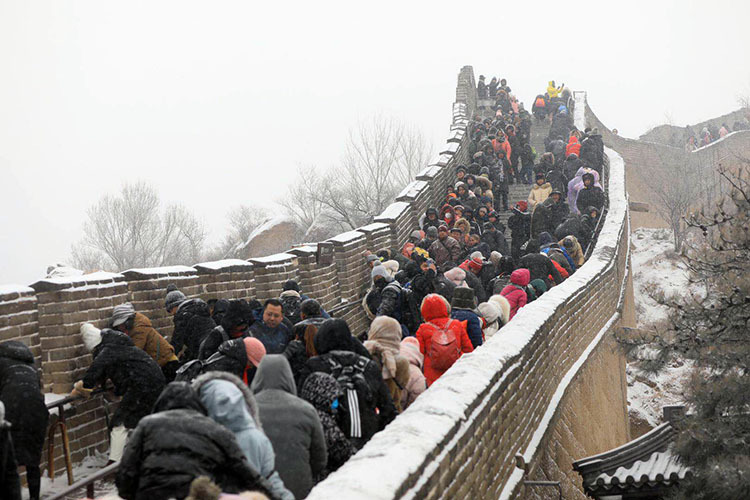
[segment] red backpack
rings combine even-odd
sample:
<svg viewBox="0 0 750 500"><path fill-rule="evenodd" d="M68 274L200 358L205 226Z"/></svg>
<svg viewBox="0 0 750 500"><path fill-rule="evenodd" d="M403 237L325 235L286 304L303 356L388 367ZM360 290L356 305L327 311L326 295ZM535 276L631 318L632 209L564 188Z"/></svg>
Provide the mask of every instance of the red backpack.
<svg viewBox="0 0 750 500"><path fill-rule="evenodd" d="M454 323L451 320L444 329L432 324L434 331L431 337L428 353L431 362L431 366L437 370L444 371L451 367L461 355L460 342L450 327Z"/></svg>

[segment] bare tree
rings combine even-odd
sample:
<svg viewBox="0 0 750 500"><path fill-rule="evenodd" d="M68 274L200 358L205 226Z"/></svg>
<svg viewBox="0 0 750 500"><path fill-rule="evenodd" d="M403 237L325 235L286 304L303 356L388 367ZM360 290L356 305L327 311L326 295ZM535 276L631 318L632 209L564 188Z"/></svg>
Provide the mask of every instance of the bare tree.
<svg viewBox="0 0 750 500"><path fill-rule="evenodd" d="M72 248L75 266L88 269L93 265L104 269L117 271L135 267L145 267L195 263L200 259L206 239L205 226L191 212L181 205L170 205L162 211L159 196L155 189L144 182L125 184L118 195L105 195L87 211L88 220L84 224L84 239Z"/></svg>
<svg viewBox="0 0 750 500"><path fill-rule="evenodd" d="M312 220L343 230L353 229L370 222L390 204L401 189L415 178L416 173L427 164L431 148L424 137L417 129L408 127L396 120L376 116L370 121L359 125L349 133L344 156L340 165L321 175L314 169L307 169L307 175L300 175L287 194L287 198L281 202L293 218L304 227L309 227Z"/></svg>
<svg viewBox="0 0 750 500"><path fill-rule="evenodd" d="M229 224L229 229L223 240L219 245L208 252L206 258L210 260L215 260L227 258L240 258L242 255L241 249L243 244L249 239L254 230L262 224L267 219L267 210L253 206L245 205L239 205L230 209L227 215L227 219Z"/></svg>
<svg viewBox="0 0 750 500"><path fill-rule="evenodd" d="M692 209L697 209L700 202L699 195L701 189L700 170L698 163L694 158L690 158L686 161L676 158L669 158L659 153L660 158L659 167L650 172L649 186L656 199L655 207L658 214L669 226L672 233L675 252L679 252L684 241L686 230L684 219Z"/></svg>
<svg viewBox="0 0 750 500"><path fill-rule="evenodd" d="M323 224L324 205L320 199L318 193L323 190L322 185L324 180L320 177L316 167L312 166L300 166L297 170L295 181L289 186L285 197L278 201L300 228L304 229L303 239L317 229Z"/></svg>

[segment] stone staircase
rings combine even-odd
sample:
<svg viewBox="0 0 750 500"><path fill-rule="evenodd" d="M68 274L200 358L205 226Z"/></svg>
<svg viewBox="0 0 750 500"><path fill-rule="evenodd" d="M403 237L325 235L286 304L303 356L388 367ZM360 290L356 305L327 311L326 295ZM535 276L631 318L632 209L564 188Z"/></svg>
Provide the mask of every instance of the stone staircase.
<svg viewBox="0 0 750 500"><path fill-rule="evenodd" d="M527 200L531 186L522 183L520 184L516 183L509 186L508 204L510 209L506 212L499 212L499 218L507 227L507 220L512 214L512 208L515 203L521 200ZM549 132L550 125L547 121L539 122L533 117L531 132L531 143L537 154L537 162L545 151L544 140L547 136ZM506 231L506 236L509 236L510 232Z"/></svg>

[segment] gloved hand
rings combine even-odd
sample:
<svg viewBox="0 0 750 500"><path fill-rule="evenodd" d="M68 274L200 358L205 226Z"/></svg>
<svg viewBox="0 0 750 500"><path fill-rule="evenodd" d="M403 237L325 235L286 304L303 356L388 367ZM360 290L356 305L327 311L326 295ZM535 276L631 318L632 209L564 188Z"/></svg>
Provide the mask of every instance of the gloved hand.
<svg viewBox="0 0 750 500"><path fill-rule="evenodd" d="M93 390L94 389L88 389L83 386L83 381L79 380L74 384L74 388L71 392L71 396L81 396L85 398L89 398Z"/></svg>

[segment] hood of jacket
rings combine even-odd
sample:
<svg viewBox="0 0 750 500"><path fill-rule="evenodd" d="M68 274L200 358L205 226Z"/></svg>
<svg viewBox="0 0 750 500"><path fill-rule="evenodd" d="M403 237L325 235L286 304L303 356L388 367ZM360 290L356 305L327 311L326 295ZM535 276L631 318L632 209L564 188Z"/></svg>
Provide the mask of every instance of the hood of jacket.
<svg viewBox="0 0 750 500"><path fill-rule="evenodd" d="M396 355L398 353L402 334L401 326L397 320L388 316L378 316L373 321L368 332L368 341L364 344L367 348L367 342L376 342Z"/></svg>
<svg viewBox="0 0 750 500"><path fill-rule="evenodd" d="M34 359L33 354L29 348L22 342L12 340L0 343L0 357L12 359L29 364L34 364Z"/></svg>
<svg viewBox="0 0 750 500"><path fill-rule="evenodd" d="M321 372L313 372L305 381L301 390L299 396L313 405L319 411L327 413L332 413L331 405L341 392L341 388L336 379L329 374Z"/></svg>
<svg viewBox="0 0 750 500"><path fill-rule="evenodd" d="M101 343L96 347L115 346L134 346L132 339L126 334L117 330L116 330L106 328L101 331Z"/></svg>
<svg viewBox="0 0 750 500"><path fill-rule="evenodd" d="M245 384L236 385L233 381L217 378L203 382L197 390L200 400L206 408L209 416L214 420L236 433L245 429L259 427L258 423L251 414L247 403L247 399L240 386ZM210 372L204 375L209 375L222 372Z"/></svg>
<svg viewBox="0 0 750 500"><path fill-rule="evenodd" d="M429 321L440 318L445 318L450 316L450 305L444 297L438 294L428 294L423 300L421 306L421 313L424 320Z"/></svg>
<svg viewBox="0 0 750 500"><path fill-rule="evenodd" d="M463 284L465 280L466 276L466 272L459 267L455 267L444 273L444 277L446 278L456 285L459 286Z"/></svg>
<svg viewBox="0 0 750 500"><path fill-rule="evenodd" d="M319 356L334 350L355 351L352 342L352 334L346 322L341 319L332 319L324 322L320 327L314 339L314 347Z"/></svg>
<svg viewBox="0 0 750 500"><path fill-rule="evenodd" d="M410 362L409 363L417 367L421 370L423 369L424 357L420 350L419 341L414 337L406 337L401 341L400 348L400 355Z"/></svg>
<svg viewBox="0 0 750 500"><path fill-rule="evenodd" d="M285 356L269 354L263 357L258 367L251 386L252 391L256 394L266 390L280 390L296 396L297 392L291 368Z"/></svg>
<svg viewBox="0 0 750 500"><path fill-rule="evenodd" d="M210 310L208 305L203 299L196 298L186 300L180 304L174 318L183 317L190 317L195 315L207 317L210 317Z"/></svg>
<svg viewBox="0 0 750 500"><path fill-rule="evenodd" d="M286 290L282 292L281 291L280 298L292 297L301 298L301 296L299 292L295 290Z"/></svg>
<svg viewBox="0 0 750 500"><path fill-rule="evenodd" d="M546 232L542 232L539 236L539 245L543 248L552 244L556 243L555 239L554 238L550 233Z"/></svg>
<svg viewBox="0 0 750 500"><path fill-rule="evenodd" d="M221 325L227 333L229 332L235 327L244 323L250 326L253 322L252 310L249 304L245 301L241 299L234 299L230 300L226 311L221 320Z"/></svg>
<svg viewBox="0 0 750 500"><path fill-rule="evenodd" d="M530 281L530 271L525 268L514 270L511 274L510 280L513 284L524 287L528 285Z"/></svg>
<svg viewBox="0 0 750 500"><path fill-rule="evenodd" d="M206 409L200 400L196 392L188 382L172 382L166 386L158 398L154 405L152 413L156 413L176 409L188 409L200 412L205 415L207 414Z"/></svg>

